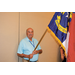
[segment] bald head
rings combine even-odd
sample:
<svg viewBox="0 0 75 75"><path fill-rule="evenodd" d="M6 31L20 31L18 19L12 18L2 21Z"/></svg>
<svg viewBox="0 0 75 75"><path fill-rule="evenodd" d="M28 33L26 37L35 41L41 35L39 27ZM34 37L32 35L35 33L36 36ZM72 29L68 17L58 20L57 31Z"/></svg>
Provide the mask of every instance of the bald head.
<svg viewBox="0 0 75 75"><path fill-rule="evenodd" d="M26 31L27 34L27 31L31 30L32 31L34 30L32 28L28 28Z"/></svg>
<svg viewBox="0 0 75 75"><path fill-rule="evenodd" d="M32 28L28 28L26 31L26 34L29 39L32 39L33 35L33 29Z"/></svg>

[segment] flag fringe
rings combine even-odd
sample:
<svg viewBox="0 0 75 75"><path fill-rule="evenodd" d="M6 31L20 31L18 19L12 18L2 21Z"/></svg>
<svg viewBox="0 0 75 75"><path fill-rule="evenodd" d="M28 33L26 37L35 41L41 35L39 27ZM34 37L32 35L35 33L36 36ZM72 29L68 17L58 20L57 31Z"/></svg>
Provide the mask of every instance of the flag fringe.
<svg viewBox="0 0 75 75"><path fill-rule="evenodd" d="M62 43L53 32L49 27L47 27L48 31L58 44L62 46L61 47L64 49L65 53L66 58L67 57L66 50Z"/></svg>

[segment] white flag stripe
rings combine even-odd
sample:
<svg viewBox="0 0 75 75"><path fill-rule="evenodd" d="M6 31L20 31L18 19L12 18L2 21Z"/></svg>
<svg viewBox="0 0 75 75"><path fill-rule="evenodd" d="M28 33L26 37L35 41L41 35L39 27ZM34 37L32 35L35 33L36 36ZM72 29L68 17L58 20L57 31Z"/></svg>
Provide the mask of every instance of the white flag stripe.
<svg viewBox="0 0 75 75"><path fill-rule="evenodd" d="M68 31L67 35L66 40L62 43L64 46L66 50L66 55L68 52L68 50L69 38L70 33Z"/></svg>

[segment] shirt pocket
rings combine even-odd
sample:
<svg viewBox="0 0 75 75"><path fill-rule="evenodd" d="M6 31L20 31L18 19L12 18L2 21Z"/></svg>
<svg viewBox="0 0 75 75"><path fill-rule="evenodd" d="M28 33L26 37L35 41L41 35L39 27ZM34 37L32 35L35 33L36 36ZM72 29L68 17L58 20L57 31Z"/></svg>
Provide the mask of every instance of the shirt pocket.
<svg viewBox="0 0 75 75"><path fill-rule="evenodd" d="M23 53L27 55L31 54L33 51L34 50L32 46L24 45L23 49Z"/></svg>

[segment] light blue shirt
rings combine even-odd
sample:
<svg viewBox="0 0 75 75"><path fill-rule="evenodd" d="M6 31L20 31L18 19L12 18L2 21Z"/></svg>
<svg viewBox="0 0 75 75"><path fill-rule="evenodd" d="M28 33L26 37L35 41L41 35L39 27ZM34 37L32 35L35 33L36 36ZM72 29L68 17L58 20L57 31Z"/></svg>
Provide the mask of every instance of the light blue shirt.
<svg viewBox="0 0 75 75"><path fill-rule="evenodd" d="M38 44L38 41L36 39L32 38L32 41L29 40L28 37L25 38L23 40L22 39L19 45L17 53L22 54L22 53L27 55L31 54L34 51L34 46L36 47L37 44ZM30 59L30 61L37 61L38 60L39 54L35 54L35 55L34 54L32 59ZM40 45L37 48L36 50L40 50L41 49ZM29 60L29 58L24 58L25 60ZM33 46L33 45L35 45ZM29 41L30 41L30 42ZM31 42L31 43L30 42Z"/></svg>

